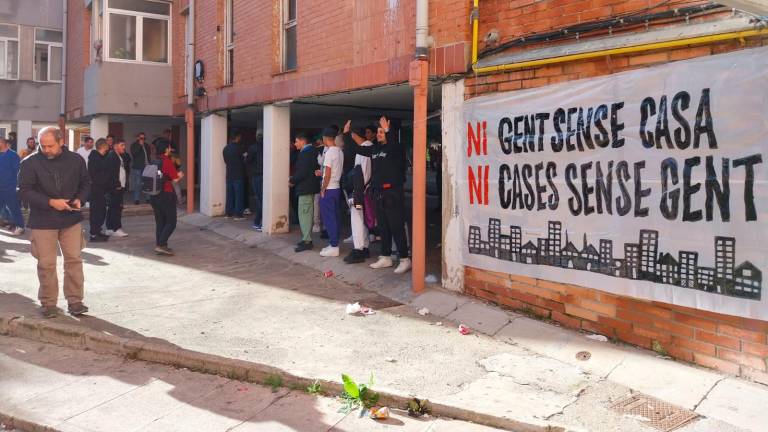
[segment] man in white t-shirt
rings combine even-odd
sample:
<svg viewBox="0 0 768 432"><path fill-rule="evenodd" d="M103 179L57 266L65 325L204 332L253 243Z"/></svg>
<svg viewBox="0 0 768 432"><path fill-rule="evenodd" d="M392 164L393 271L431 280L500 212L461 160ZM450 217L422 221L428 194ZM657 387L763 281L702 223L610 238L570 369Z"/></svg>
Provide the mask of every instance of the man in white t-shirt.
<svg viewBox="0 0 768 432"><path fill-rule="evenodd" d="M339 256L339 224L337 211L341 197L340 182L343 166L343 154L340 148L336 147L335 143L336 131L332 128L327 128L323 130L323 142L326 149L323 159L322 170L322 184L320 194L320 207L322 220L329 237L329 245L320 252L320 256Z"/></svg>
<svg viewBox="0 0 768 432"><path fill-rule="evenodd" d="M365 189L371 179L371 158L360 154L355 154L351 180L353 185L346 189L348 193L348 203L350 210L352 237L354 248L344 259L345 262L351 264L363 262L370 257L369 246L369 230L365 222L364 200ZM365 132L356 133L351 130L351 121L347 121L344 127L343 132L346 148L366 147L374 145L371 141L365 138Z"/></svg>
<svg viewBox="0 0 768 432"><path fill-rule="evenodd" d="M84 141L84 145L79 147L76 152L84 159L87 167L90 154L94 149L94 141L92 137L86 137Z"/></svg>

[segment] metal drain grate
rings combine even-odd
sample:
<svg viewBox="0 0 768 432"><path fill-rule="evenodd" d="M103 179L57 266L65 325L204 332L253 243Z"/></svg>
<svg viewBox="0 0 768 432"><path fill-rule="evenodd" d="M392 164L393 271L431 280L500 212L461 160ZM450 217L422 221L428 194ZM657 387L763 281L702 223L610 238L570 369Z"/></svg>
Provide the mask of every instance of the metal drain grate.
<svg viewBox="0 0 768 432"><path fill-rule="evenodd" d="M637 393L630 393L617 401L611 405L611 409L625 415L635 416L644 423L649 425L654 428L664 432L672 431L693 421L699 416L696 413L670 404L649 396Z"/></svg>

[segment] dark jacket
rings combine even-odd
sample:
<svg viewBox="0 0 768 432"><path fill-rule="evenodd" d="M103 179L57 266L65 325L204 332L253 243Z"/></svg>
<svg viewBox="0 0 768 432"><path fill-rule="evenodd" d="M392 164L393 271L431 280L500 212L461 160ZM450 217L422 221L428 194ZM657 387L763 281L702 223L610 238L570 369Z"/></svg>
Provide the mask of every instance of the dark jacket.
<svg viewBox="0 0 768 432"><path fill-rule="evenodd" d="M307 144L300 152L299 151L294 169L294 174L290 177L290 181L294 186L296 195L313 195L320 192L320 177L315 176L315 171L320 168L317 162L317 155L312 146Z"/></svg>
<svg viewBox="0 0 768 432"><path fill-rule="evenodd" d="M15 151L9 149L5 152L0 154L0 191L11 191L15 192L17 188L17 181L21 159Z"/></svg>
<svg viewBox="0 0 768 432"><path fill-rule="evenodd" d="M151 151L148 144L145 142L143 146L137 141L131 144L130 149L131 163L132 169L139 170L143 170L146 165L149 161Z"/></svg>
<svg viewBox="0 0 768 432"><path fill-rule="evenodd" d="M247 165L248 170L251 176L263 176L263 144L261 139L258 139L257 143L251 145L248 149L246 159L245 161Z"/></svg>
<svg viewBox="0 0 768 432"><path fill-rule="evenodd" d="M106 192L110 192L118 190L122 187L120 183L119 174L120 173L121 159L113 149L106 156L106 161L109 179L109 188ZM122 162L126 177L126 189L128 186L128 179L130 170L127 155L123 153Z"/></svg>
<svg viewBox="0 0 768 432"><path fill-rule="evenodd" d="M111 190L113 183L110 176L109 165L107 159L107 155L102 156L98 151L95 150L90 153L87 167L91 182L91 190L92 194L103 194Z"/></svg>
<svg viewBox="0 0 768 432"><path fill-rule="evenodd" d="M387 144L375 142L372 146L357 146L356 153L364 156L371 157L371 182L374 188L380 189L399 188L403 187L405 180L405 173L407 164L403 146L397 139L392 129L387 134Z"/></svg>
<svg viewBox="0 0 768 432"><path fill-rule="evenodd" d="M245 160L244 162L242 147L234 142L231 142L225 146L223 150L223 156L226 167L226 180L243 180L245 177Z"/></svg>
<svg viewBox="0 0 768 432"><path fill-rule="evenodd" d="M49 199L61 199L72 200L77 199L84 204L89 195L91 186L89 177L85 162L81 157L65 148L59 156L53 159L48 159L44 154L39 152L26 158L21 164L19 176L19 194L22 200L30 204L30 214L28 226L32 229L62 229L70 227L82 221L82 214L77 211L58 211L49 206Z"/></svg>

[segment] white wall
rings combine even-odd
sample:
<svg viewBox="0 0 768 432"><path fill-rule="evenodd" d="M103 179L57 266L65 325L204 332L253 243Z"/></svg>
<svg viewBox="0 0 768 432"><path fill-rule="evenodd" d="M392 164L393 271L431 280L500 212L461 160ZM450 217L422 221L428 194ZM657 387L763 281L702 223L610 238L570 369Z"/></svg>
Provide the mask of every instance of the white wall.
<svg viewBox="0 0 768 432"><path fill-rule="evenodd" d="M464 271L461 259L461 251L463 247L463 238L461 234L461 220L458 213L456 194L460 192L454 188L454 178L461 174L457 172L462 152L465 148L462 122L463 124L464 80L449 82L442 84L442 132L443 162L442 231L442 283L444 288L456 291L463 291L464 279Z"/></svg>
<svg viewBox="0 0 768 432"><path fill-rule="evenodd" d="M226 193L226 170L222 154L223 149L227 140L227 118L214 113L202 118L201 127L200 181L200 212L208 216L220 216L224 214Z"/></svg>
<svg viewBox="0 0 768 432"><path fill-rule="evenodd" d="M264 170L263 193L264 197L262 210L263 214L263 231L268 234L289 232L289 187L288 183L290 159L290 106L266 105L263 110L264 126Z"/></svg>

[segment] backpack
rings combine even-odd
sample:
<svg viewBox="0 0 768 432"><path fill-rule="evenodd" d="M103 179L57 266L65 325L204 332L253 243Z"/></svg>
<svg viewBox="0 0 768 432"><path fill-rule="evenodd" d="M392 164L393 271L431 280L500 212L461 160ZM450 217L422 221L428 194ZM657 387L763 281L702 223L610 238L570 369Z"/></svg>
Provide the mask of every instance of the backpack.
<svg viewBox="0 0 768 432"><path fill-rule="evenodd" d="M164 177L157 162L153 162L147 164L144 168L142 174L142 192L150 196L155 196L160 194L163 189Z"/></svg>

